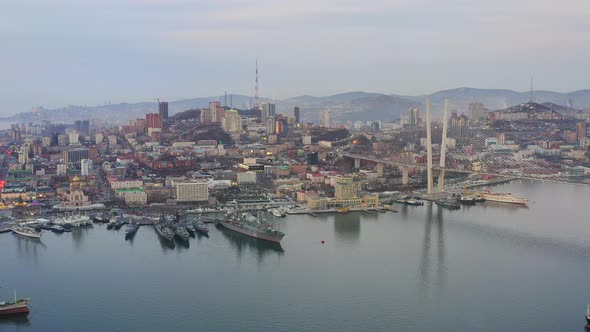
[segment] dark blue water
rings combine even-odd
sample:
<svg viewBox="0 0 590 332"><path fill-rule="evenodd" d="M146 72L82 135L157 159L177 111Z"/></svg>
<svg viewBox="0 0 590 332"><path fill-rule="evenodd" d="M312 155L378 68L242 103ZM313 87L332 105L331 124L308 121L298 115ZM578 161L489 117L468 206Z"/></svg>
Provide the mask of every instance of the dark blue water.
<svg viewBox="0 0 590 332"><path fill-rule="evenodd" d="M528 209L489 203L456 211L442 210L435 206L400 207L400 213L370 214L353 213L326 217L290 216L279 222L286 235L280 248L212 227L210 237L191 239L189 246L165 247L151 227L141 227L133 241L124 241L124 231L109 231L103 226L58 235L46 232L40 242L20 238L12 234L0 234L0 295L5 298L16 288L20 296L32 297L31 312L27 320L0 320L0 331L375 331L583 331L586 305L590 300L590 233L586 213L590 187L538 182L515 182L497 188L523 195L532 200Z"/></svg>

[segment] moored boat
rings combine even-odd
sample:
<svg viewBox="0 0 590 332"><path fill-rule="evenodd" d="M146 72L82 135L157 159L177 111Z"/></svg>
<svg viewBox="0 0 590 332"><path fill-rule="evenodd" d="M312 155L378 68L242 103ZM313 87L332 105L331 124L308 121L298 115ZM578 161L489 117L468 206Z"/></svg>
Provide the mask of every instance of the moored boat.
<svg viewBox="0 0 590 332"><path fill-rule="evenodd" d="M588 304L587 307L586 315L585 316L587 325L585 326L588 328L590 328L590 304Z"/></svg>
<svg viewBox="0 0 590 332"><path fill-rule="evenodd" d="M21 225L13 225L11 228L14 233L22 236L36 239L40 239L41 237L41 232L34 229L30 227Z"/></svg>
<svg viewBox="0 0 590 332"><path fill-rule="evenodd" d="M61 233L65 232L65 231L64 227L63 227L59 225L55 225L51 226L51 231L57 233Z"/></svg>
<svg viewBox="0 0 590 332"><path fill-rule="evenodd" d="M199 221L192 224L194 225L196 231L201 234L204 235L208 235L209 230L207 225L202 222Z"/></svg>
<svg viewBox="0 0 590 332"><path fill-rule="evenodd" d="M20 298L20 299L16 297L16 292L15 292L13 301L0 301L0 316L26 315L29 313L28 302L31 301L27 298Z"/></svg>
<svg viewBox="0 0 590 332"><path fill-rule="evenodd" d="M282 218L286 216L286 214L282 209L278 208L274 208L269 211L276 217L281 218Z"/></svg>
<svg viewBox="0 0 590 332"><path fill-rule="evenodd" d="M139 224L136 222L131 222L127 224L125 231L125 238L128 239L134 236L138 230L139 228Z"/></svg>
<svg viewBox="0 0 590 332"><path fill-rule="evenodd" d="M154 227L154 228L157 234L162 238L168 241L173 241L174 235L174 230L170 227L165 224L161 223L156 224L155 222Z"/></svg>
<svg viewBox="0 0 590 332"><path fill-rule="evenodd" d="M436 200L435 203L439 206L450 209L460 209L460 205L456 199L443 199L439 200Z"/></svg>
<svg viewBox="0 0 590 332"><path fill-rule="evenodd" d="M190 222L186 222L184 225L185 228L191 236L194 236L196 231L194 225Z"/></svg>
<svg viewBox="0 0 590 332"><path fill-rule="evenodd" d="M229 230L251 237L276 243L280 243L285 234L274 228L271 225L261 222L259 218L253 216L247 217L240 217L240 212L238 208L237 214L234 218L230 213L225 219L219 220L218 225Z"/></svg>
<svg viewBox="0 0 590 332"><path fill-rule="evenodd" d="M484 190L479 193L484 200L488 201L505 203L514 204L527 205L528 199L509 193L493 193L488 190Z"/></svg>
<svg viewBox="0 0 590 332"><path fill-rule="evenodd" d="M178 224L174 226L174 233L177 238L184 241L188 241L190 236L189 232L186 230L185 226L181 224Z"/></svg>
<svg viewBox="0 0 590 332"><path fill-rule="evenodd" d="M477 201L476 197L474 196L468 195L470 196L462 196L458 198L458 202L461 204L468 205L475 205Z"/></svg>

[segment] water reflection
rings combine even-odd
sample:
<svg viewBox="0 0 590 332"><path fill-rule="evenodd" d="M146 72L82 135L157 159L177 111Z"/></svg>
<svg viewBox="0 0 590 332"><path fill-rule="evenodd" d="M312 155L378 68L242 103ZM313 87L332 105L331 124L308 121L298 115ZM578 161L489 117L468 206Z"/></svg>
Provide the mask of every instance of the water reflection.
<svg viewBox="0 0 590 332"><path fill-rule="evenodd" d="M425 296L432 283L430 276L431 270L436 265L436 279L437 289L442 289L445 283L446 267L445 260L446 252L443 217L443 209L437 205L435 215L433 215L434 204L429 201L426 205L427 212L426 215L425 226L422 245L422 251L419 270L420 278L420 292L422 296ZM436 251L435 258L431 253L431 248L434 241L436 241L436 245L434 249ZM435 226L436 236L433 236L433 226Z"/></svg>
<svg viewBox="0 0 590 332"><path fill-rule="evenodd" d="M361 220L361 213L349 213L347 214L336 214L334 222L334 229L337 240L352 240L356 242L360 238Z"/></svg>
<svg viewBox="0 0 590 332"><path fill-rule="evenodd" d="M501 208L507 210L511 210L515 211L520 210L525 210L530 208L526 205L518 204L513 204L498 202L488 201L486 201L477 205L485 209L486 208Z"/></svg>
<svg viewBox="0 0 590 332"><path fill-rule="evenodd" d="M224 229L218 226L223 237L228 240L235 251L238 258L241 258L243 254L249 251L255 252L257 255L258 261L261 262L265 256L270 255L275 253L280 256L284 255L284 250L280 243L276 243L268 241L253 238Z"/></svg>
<svg viewBox="0 0 590 332"><path fill-rule="evenodd" d="M45 244L39 239L30 238L17 235L18 234L13 234L14 238L15 238L17 251L20 256L25 259L33 258L36 263L38 252L46 249Z"/></svg>
<svg viewBox="0 0 590 332"><path fill-rule="evenodd" d="M23 314L24 315L20 315L12 316L8 317L0 316L0 328L1 330L3 326L8 326L12 325L20 327L21 326L30 326L31 324L30 319L29 321L28 316Z"/></svg>
<svg viewBox="0 0 590 332"><path fill-rule="evenodd" d="M77 227L73 228L71 233L74 244L76 248L80 248L84 241L85 236L86 237L87 233L93 229L93 225L87 225L89 226Z"/></svg>

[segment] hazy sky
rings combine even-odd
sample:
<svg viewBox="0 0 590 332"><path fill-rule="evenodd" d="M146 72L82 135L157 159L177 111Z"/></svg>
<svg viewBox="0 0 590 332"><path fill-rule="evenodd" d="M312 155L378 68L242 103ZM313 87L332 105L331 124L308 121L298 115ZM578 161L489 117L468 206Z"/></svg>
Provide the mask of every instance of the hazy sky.
<svg viewBox="0 0 590 332"><path fill-rule="evenodd" d="M281 98L304 94L323 95L356 90L387 93L420 94L463 86L528 90L529 76L534 75L537 89L571 91L590 87L590 0L488 0L360 0L348 1L326 0L285 0L253 1L231 0L0 0L0 114L11 114L40 105L52 107L70 104L92 105L110 101L148 101L158 97L170 100L200 96L221 95L224 91L252 95L254 90L254 65L257 57L260 64L260 91L263 96Z"/></svg>

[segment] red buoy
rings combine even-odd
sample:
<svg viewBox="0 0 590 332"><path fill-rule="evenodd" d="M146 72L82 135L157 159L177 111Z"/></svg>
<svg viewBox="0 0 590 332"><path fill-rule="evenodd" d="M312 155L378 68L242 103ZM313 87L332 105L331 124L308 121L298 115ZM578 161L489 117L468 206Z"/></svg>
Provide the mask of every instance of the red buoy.
<svg viewBox="0 0 590 332"><path fill-rule="evenodd" d="M323 240L320 242L323 244L326 242Z"/></svg>

